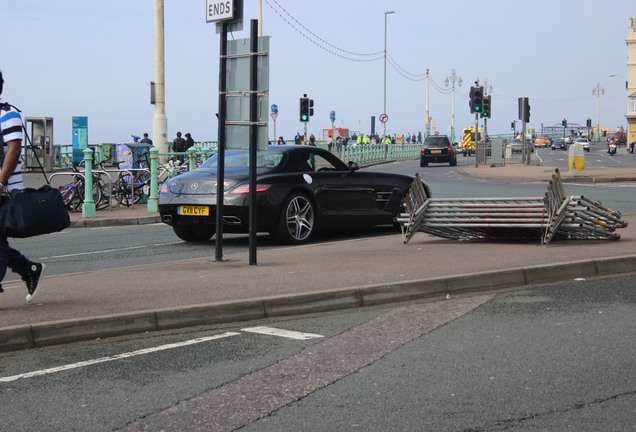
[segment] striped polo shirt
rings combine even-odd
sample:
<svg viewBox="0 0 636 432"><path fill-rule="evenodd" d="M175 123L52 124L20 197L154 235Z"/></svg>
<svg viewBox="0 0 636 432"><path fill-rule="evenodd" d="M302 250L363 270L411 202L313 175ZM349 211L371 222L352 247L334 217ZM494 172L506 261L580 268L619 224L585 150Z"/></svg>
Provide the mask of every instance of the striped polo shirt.
<svg viewBox="0 0 636 432"><path fill-rule="evenodd" d="M2 136L4 144L4 152L6 156L8 149L7 142L18 139L22 142L23 138L22 120L19 112L12 107L4 104L5 103L0 97L0 132ZM19 189L23 189L24 187L21 171L21 164L19 161L13 174L9 179L8 184L6 186L8 190Z"/></svg>

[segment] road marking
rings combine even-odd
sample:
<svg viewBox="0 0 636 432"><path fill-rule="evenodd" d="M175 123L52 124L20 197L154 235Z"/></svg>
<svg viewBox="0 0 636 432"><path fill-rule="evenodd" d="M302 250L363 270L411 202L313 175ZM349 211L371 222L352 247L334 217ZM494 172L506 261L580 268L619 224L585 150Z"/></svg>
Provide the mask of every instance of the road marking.
<svg viewBox="0 0 636 432"><path fill-rule="evenodd" d="M72 254L59 255L55 256L43 257L39 257L39 259L54 259L75 257L79 256L88 255L101 254L103 253L114 252L132 250L153 247L158 247L174 245L179 244L183 244L182 240L175 242L171 242L167 243L155 244L136 246L127 247L125 248L109 249L97 251L83 252Z"/></svg>
<svg viewBox="0 0 636 432"><path fill-rule="evenodd" d="M244 328L240 331L251 333L274 336L297 340L307 340L317 338L322 338L325 336L317 334L301 332L287 330L264 326L258 326L256 327Z"/></svg>
<svg viewBox="0 0 636 432"><path fill-rule="evenodd" d="M16 375L4 377L0 377L0 382L11 382L26 378L30 378L40 376L81 368L97 364L119 360L147 354L197 344L239 335L242 333L232 332L228 332L206 337L202 337L175 343L162 345L114 355L60 366L51 368L34 371Z"/></svg>

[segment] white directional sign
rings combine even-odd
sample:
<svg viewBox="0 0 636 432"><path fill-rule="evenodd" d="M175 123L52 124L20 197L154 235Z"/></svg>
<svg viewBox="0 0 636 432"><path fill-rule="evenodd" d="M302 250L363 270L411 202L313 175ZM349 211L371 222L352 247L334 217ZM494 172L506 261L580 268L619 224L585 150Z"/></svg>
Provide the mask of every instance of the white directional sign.
<svg viewBox="0 0 636 432"><path fill-rule="evenodd" d="M234 4L234 0L206 0L206 22L211 22L229 19L233 19Z"/></svg>

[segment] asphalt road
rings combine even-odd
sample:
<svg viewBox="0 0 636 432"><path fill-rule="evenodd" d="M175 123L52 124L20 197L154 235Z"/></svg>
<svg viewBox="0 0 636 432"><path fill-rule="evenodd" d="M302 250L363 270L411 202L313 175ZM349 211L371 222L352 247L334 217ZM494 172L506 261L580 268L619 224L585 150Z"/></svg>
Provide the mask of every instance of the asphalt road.
<svg viewBox="0 0 636 432"><path fill-rule="evenodd" d="M537 287L503 294L466 296L433 302L406 304L274 321L224 328L110 339L0 354L0 430L75 431L146 430L191 431L293 431L402 431L409 430L488 431L512 430L527 431L623 431L636 429L636 325L636 275ZM302 333L306 340L290 339L298 333L281 336L255 333L256 325Z"/></svg>
<svg viewBox="0 0 636 432"><path fill-rule="evenodd" d="M136 265L214 256L214 240L203 244L185 243L175 236L171 228L163 224L69 229L57 234L29 239L12 239L11 244L30 258L47 264L47 275L69 274L100 269L114 269ZM372 166L364 169L412 174L419 172L423 179L431 185L434 197L455 198L498 197L542 197L546 190L546 182L522 183L478 179L462 176L458 170L463 164L474 163L474 158L459 158L459 167L451 167L446 164L433 164L421 169L417 160L396 162ZM573 184L569 183L564 187L568 195L583 195L602 202L608 207L619 210L624 214L636 214L636 183ZM315 236L314 242L332 241L344 238L352 238L387 234L387 229L374 230L321 233ZM246 235L225 234L224 239L224 256L245 251L248 247L248 239ZM538 154L547 166L567 166L567 152L539 149ZM608 164L600 145L594 145L590 156L585 155L590 162ZM271 242L267 235L260 235L258 244L259 250L281 247ZM8 273L5 281L16 280L16 275ZM621 153L617 156L636 159L635 155Z"/></svg>

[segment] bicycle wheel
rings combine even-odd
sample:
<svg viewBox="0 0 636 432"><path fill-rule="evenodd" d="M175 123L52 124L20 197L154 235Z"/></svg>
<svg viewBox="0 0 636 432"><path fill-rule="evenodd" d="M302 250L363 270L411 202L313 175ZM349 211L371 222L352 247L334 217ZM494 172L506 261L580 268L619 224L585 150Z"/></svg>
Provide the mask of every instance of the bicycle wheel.
<svg viewBox="0 0 636 432"><path fill-rule="evenodd" d="M82 200L77 191L77 185L74 183L66 185L62 186L61 185L58 189L60 192L67 209L69 212L73 212L77 211L81 208Z"/></svg>
<svg viewBox="0 0 636 432"><path fill-rule="evenodd" d="M134 177L134 204L138 204L144 196L148 197L149 193L151 177L150 173L146 171L141 171Z"/></svg>
<svg viewBox="0 0 636 432"><path fill-rule="evenodd" d="M101 201L102 197L102 190L99 184L99 182L93 181L92 190L92 195L93 201L97 209L97 204ZM85 183L80 184L77 189L78 195L82 198L82 202L85 195Z"/></svg>
<svg viewBox="0 0 636 432"><path fill-rule="evenodd" d="M129 206L131 205L130 184L130 176L121 174L119 174L116 182L113 186L112 198L113 202L113 206L118 206L122 204Z"/></svg>
<svg viewBox="0 0 636 432"><path fill-rule="evenodd" d="M111 199L111 193L109 184L104 181L103 179L99 178L96 182L97 188L99 188L99 200L95 202L96 206L96 210L100 210L102 209L109 208Z"/></svg>

